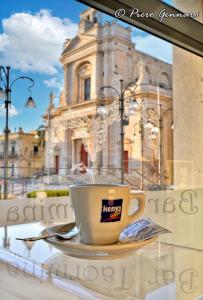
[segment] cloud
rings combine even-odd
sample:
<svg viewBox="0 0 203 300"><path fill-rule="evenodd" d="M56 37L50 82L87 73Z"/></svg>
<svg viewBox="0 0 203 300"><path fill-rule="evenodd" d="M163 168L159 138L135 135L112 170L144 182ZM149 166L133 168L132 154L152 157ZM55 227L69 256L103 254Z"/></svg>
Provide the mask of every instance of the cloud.
<svg viewBox="0 0 203 300"><path fill-rule="evenodd" d="M18 110L12 105L11 106L9 109L9 117L14 117L20 114L22 112ZM0 106L0 117L4 116L2 117L4 117L6 112L5 110L5 106L6 105L2 104Z"/></svg>
<svg viewBox="0 0 203 300"><path fill-rule="evenodd" d="M54 92L54 97L53 101L54 105L58 106L60 99L61 93L62 93L64 89L64 85L63 80L60 76L56 77L51 77L50 79L46 80L43 81L44 84Z"/></svg>
<svg viewBox="0 0 203 300"><path fill-rule="evenodd" d="M53 91L54 91L54 98L53 103L57 106L58 106L61 93L62 92L64 87L63 80L63 79L58 76L59 77L51 77L50 79L46 80L43 81L44 84Z"/></svg>
<svg viewBox="0 0 203 300"><path fill-rule="evenodd" d="M52 75L57 73L58 66L60 68L59 58L64 41L68 38L72 38L77 32L78 25L70 20L65 18L63 19L53 16L51 12L47 10L40 10L39 12L33 15L30 13L16 13L10 16L9 18L2 21L3 32L0 36L0 63L6 65L10 65L16 69L27 72L29 71Z"/></svg>
<svg viewBox="0 0 203 300"><path fill-rule="evenodd" d="M47 87L55 89L58 89L58 91L62 91L63 87L63 82L60 78L56 77L53 77L47 80L44 80L43 82Z"/></svg>
<svg viewBox="0 0 203 300"><path fill-rule="evenodd" d="M133 36L133 41L136 45L136 49L146 53L153 56L157 58L165 61L169 63L172 63L172 45L169 43L152 35L144 35L146 36L140 35L135 35L137 36Z"/></svg>

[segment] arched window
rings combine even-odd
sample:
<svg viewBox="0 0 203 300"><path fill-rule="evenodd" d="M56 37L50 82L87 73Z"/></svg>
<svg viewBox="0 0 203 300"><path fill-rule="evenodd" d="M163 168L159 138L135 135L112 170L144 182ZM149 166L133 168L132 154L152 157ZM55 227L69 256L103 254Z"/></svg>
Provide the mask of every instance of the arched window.
<svg viewBox="0 0 203 300"><path fill-rule="evenodd" d="M152 82L151 73L150 69L146 66L145 67L144 76L143 83L147 84L151 84Z"/></svg>
<svg viewBox="0 0 203 300"><path fill-rule="evenodd" d="M161 88L170 89L171 85L170 82L170 78L168 74L164 72L160 74L159 78L158 83Z"/></svg>
<svg viewBox="0 0 203 300"><path fill-rule="evenodd" d="M77 72L78 78L78 102L90 100L91 98L91 64L89 63L84 63L79 67Z"/></svg>

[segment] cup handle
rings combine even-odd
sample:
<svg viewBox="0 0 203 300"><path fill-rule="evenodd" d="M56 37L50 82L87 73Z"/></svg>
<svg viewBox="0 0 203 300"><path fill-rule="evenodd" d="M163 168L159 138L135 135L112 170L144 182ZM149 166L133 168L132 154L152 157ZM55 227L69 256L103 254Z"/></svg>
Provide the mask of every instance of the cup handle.
<svg viewBox="0 0 203 300"><path fill-rule="evenodd" d="M138 208L135 212L128 216L128 224L133 222L133 221L137 219L143 214L145 206L145 197L143 193L140 193L136 194L130 194L130 197L131 201L133 199L137 199L138 201Z"/></svg>

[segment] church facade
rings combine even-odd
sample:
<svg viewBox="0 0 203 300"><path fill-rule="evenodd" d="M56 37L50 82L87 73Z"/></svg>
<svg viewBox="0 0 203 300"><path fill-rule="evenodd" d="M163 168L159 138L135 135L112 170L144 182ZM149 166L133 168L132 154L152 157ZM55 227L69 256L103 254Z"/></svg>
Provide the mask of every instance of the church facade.
<svg viewBox="0 0 203 300"><path fill-rule="evenodd" d="M47 114L45 118L48 123L46 149L46 168L53 169L56 173L66 176L74 166L81 162L88 167L92 164L90 154L84 144L84 132L87 119L93 122L98 107L101 103L101 87L110 86L120 92L120 79L126 84L138 78L134 94L140 109L135 115L126 116L124 129L125 133L123 158L126 176L135 175L142 177L150 184L154 182L154 175L159 182L162 175L162 183L170 185L173 181L173 144L172 119L173 111L172 88L172 65L137 50L132 40L131 29L124 27L115 21L102 24L99 13L93 9L89 9L81 13L78 34L73 39L65 41L60 60L64 68L64 89L61 95L58 107L54 107L51 99ZM97 153L95 165L102 174L119 174L121 141L120 143L120 125L119 120L108 126L102 150ZM145 69L140 77L138 65L141 60ZM147 126L150 122L156 124L154 132ZM112 98L109 103L120 100ZM150 116L150 111L155 116ZM79 126L73 125L77 123Z"/></svg>

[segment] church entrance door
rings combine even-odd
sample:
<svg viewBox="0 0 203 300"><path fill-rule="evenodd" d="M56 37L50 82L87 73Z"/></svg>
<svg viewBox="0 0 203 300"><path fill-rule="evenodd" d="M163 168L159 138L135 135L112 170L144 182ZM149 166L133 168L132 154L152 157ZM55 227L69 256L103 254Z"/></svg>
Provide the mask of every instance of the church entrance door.
<svg viewBox="0 0 203 300"><path fill-rule="evenodd" d="M57 175L59 172L59 155L55 155L55 169Z"/></svg>

